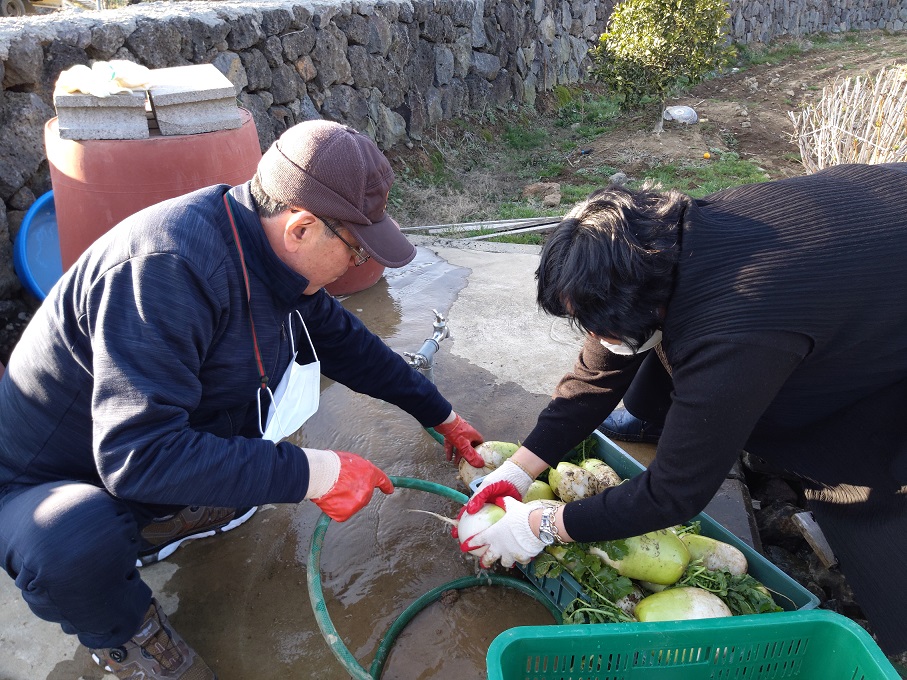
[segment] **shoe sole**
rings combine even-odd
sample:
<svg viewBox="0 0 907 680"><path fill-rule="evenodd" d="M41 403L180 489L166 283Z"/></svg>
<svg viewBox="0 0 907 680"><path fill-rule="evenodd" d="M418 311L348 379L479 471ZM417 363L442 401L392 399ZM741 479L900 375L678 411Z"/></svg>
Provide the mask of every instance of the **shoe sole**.
<svg viewBox="0 0 907 680"><path fill-rule="evenodd" d="M651 435L630 435L616 432L600 427L599 426L598 430L610 439L632 443L642 443L657 444L660 438L660 435L655 436Z"/></svg>
<svg viewBox="0 0 907 680"><path fill-rule="evenodd" d="M168 544L155 553L136 558L136 567L140 568L146 566L156 563L165 559L172 555L180 546L190 541L225 533L234 529L246 522L257 510L259 506L254 506L248 510L245 514L232 520L228 523L220 527L193 534L188 535L178 540Z"/></svg>
<svg viewBox="0 0 907 680"><path fill-rule="evenodd" d="M114 673L113 669L108 665L107 665L105 661L100 658L94 653L92 651L91 656L95 663L109 673Z"/></svg>

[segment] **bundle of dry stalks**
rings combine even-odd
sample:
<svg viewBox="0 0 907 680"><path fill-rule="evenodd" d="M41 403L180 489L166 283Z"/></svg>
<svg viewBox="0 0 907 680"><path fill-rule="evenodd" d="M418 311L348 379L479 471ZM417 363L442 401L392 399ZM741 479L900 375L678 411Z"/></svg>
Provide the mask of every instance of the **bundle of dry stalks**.
<svg viewBox="0 0 907 680"><path fill-rule="evenodd" d="M907 65L897 65L882 69L874 79L868 76L838 80L834 85L824 88L818 104L806 106L800 113L788 113L796 128L795 138L799 146L802 162L809 174L826 167L848 163L861 163L872 164L907 161Z"/></svg>

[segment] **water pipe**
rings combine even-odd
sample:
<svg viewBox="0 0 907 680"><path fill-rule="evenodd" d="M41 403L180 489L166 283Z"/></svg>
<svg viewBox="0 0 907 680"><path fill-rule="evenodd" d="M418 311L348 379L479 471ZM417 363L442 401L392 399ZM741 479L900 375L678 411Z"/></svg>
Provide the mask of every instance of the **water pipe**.
<svg viewBox="0 0 907 680"><path fill-rule="evenodd" d="M449 336L449 330L445 317L436 310L432 309L436 319L433 325L434 332L431 337L426 339L417 353L403 352L409 361L409 365L423 373L430 381L434 382L433 375L433 366L434 356L440 348L440 342Z"/></svg>
<svg viewBox="0 0 907 680"><path fill-rule="evenodd" d="M431 337L426 339L417 353L403 352L409 364L413 369L421 372L429 381L434 382L433 370L434 356L440 348L440 342L450 335L445 317L434 308L435 320L433 324L433 333ZM444 445L444 437L430 427L425 430L440 444Z"/></svg>
<svg viewBox="0 0 907 680"><path fill-rule="evenodd" d="M307 583L311 605L318 625L326 642L334 655L354 680L379 680L391 648L397 637L417 613L441 598L444 592L478 586L499 585L519 590L540 602L551 612L556 623L562 623L561 612L552 604L533 586L517 578L498 574L491 574L462 577L432 589L416 600L400 614L383 637L368 672L361 666L343 642L328 614L321 583L320 558L324 537L331 520L323 512L315 528L310 549L307 571ZM468 500L467 496L444 485L417 479L391 476L391 480L395 487L428 491L462 503Z"/></svg>

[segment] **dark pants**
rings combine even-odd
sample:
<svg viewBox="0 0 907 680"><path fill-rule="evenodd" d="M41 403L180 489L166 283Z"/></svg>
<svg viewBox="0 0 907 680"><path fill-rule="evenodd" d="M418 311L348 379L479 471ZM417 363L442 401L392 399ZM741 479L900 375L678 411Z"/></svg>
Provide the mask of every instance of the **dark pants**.
<svg viewBox="0 0 907 680"><path fill-rule="evenodd" d="M115 498L102 488L90 484L66 481L14 489L0 497L0 552L4 568L15 581L29 607L39 618L60 624L64 632L77 635L82 644L91 648L113 647L125 643L137 631L151 600L151 590L142 580L135 565L141 541L140 530L156 516L160 516L159 509L131 505Z"/></svg>
<svg viewBox="0 0 907 680"><path fill-rule="evenodd" d="M671 404L671 392L673 385L671 378L655 351L649 351L643 360L638 371L623 398L623 405L629 413L642 420L659 425L663 425Z"/></svg>

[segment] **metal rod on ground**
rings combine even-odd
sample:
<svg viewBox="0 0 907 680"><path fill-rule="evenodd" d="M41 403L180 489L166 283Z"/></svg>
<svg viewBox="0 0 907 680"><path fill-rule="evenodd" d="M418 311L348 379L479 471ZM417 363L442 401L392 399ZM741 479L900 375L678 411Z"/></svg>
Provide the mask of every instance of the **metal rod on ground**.
<svg viewBox="0 0 907 680"><path fill-rule="evenodd" d="M465 223L458 223L424 226L402 227L401 231L408 233L425 233L431 235L447 233L457 233L490 229L496 231L504 231L517 228L557 224L563 217L536 217L530 218L490 221L481 221Z"/></svg>
<svg viewBox="0 0 907 680"><path fill-rule="evenodd" d="M559 222L544 223L546 224L506 230L489 234L486 234L464 238L463 240L473 241L486 240L494 238L498 238L502 236L509 235L539 232L548 230L554 225L558 224Z"/></svg>

